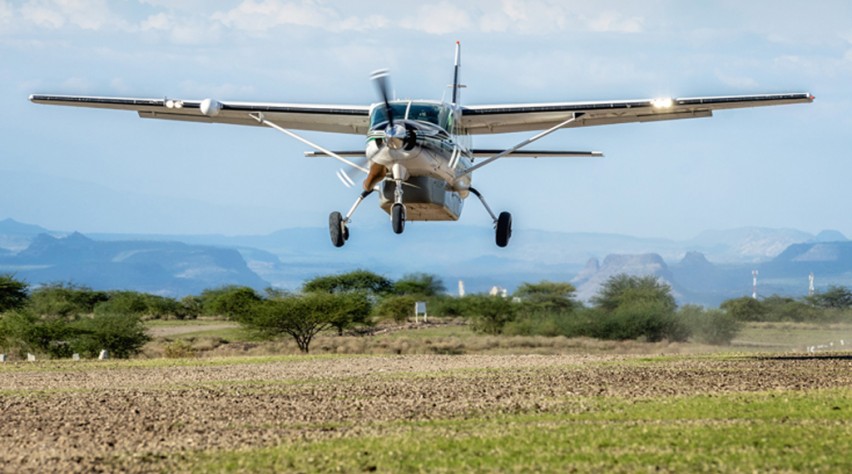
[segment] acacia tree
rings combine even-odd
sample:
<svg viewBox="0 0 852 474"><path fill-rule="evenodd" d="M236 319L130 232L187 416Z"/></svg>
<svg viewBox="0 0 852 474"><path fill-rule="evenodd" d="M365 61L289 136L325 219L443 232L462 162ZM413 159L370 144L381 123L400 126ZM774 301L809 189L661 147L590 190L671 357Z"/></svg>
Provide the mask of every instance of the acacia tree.
<svg viewBox="0 0 852 474"><path fill-rule="evenodd" d="M592 327L591 335L598 338L623 340L643 337L650 341L658 341L665 338L671 340L686 340L689 336L689 329L675 318L676 303L669 286L659 281L653 276L642 277L620 274L612 277L604 283L596 296L592 300L599 318Z"/></svg>
<svg viewBox="0 0 852 474"><path fill-rule="evenodd" d="M0 313L10 310L23 307L27 303L28 297L27 291L28 285L24 282L20 281L16 279L11 275L0 275Z"/></svg>
<svg viewBox="0 0 852 474"><path fill-rule="evenodd" d="M337 275L320 276L306 282L303 287L304 292L311 292L320 291L330 293L341 293L357 291L365 292L376 295L383 295L389 293L393 288L393 283L388 279L375 273L365 270L357 270Z"/></svg>
<svg viewBox="0 0 852 474"><path fill-rule="evenodd" d="M823 292L817 293L807 299L815 306L823 308L846 309L852 307L852 291L845 287L833 285Z"/></svg>
<svg viewBox="0 0 852 474"><path fill-rule="evenodd" d="M311 341L320 332L339 325L345 326L366 318L370 311L370 302L363 293L351 293L337 294L317 292L296 296L266 300L256 305L253 314L242 321L246 325L270 337L275 337L285 334L292 336L302 352L308 353Z"/></svg>
<svg viewBox="0 0 852 474"><path fill-rule="evenodd" d="M395 293L401 295L411 295L434 296L444 293L446 289L441 279L436 275L424 273L405 274L402 278L394 283L393 288Z"/></svg>
<svg viewBox="0 0 852 474"><path fill-rule="evenodd" d="M559 282L542 281L538 283L524 283L520 285L514 293L513 296L520 298L529 308L535 311L546 312L567 312L572 310L577 304L574 298L576 290L574 286L569 283Z"/></svg>

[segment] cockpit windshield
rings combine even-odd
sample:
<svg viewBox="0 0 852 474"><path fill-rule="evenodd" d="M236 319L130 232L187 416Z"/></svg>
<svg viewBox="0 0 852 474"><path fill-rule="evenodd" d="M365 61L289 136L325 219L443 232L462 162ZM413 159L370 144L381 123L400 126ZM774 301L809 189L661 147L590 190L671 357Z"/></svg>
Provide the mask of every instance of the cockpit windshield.
<svg viewBox="0 0 852 474"><path fill-rule="evenodd" d="M385 107L380 104L373 109L370 124L370 129L375 128L375 126L387 121L388 119ZM392 103L391 106L392 112L395 119L404 119L408 108L408 102L404 103Z"/></svg>
<svg viewBox="0 0 852 474"><path fill-rule="evenodd" d="M449 108L436 103L422 102L399 102L395 103L391 103L392 112L395 119L402 119L413 120L431 123L444 129L450 131L452 123L452 114ZM385 109L381 104L373 109L370 124L371 129L382 123L387 121L387 115Z"/></svg>

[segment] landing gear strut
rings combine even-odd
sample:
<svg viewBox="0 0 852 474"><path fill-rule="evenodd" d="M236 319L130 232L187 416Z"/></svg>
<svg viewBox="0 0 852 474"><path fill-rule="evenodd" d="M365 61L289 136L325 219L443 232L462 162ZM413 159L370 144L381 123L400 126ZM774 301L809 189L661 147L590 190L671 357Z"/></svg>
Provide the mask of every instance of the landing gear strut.
<svg viewBox="0 0 852 474"><path fill-rule="evenodd" d="M394 203L391 209L392 228L394 233L400 234L404 231L406 216L406 210L403 201L403 182L408 176L408 171L398 163L395 163L391 170L395 184L394 195Z"/></svg>
<svg viewBox="0 0 852 474"><path fill-rule="evenodd" d="M496 245L502 248L507 246L512 234L512 215L508 212L501 212L499 216L496 216L479 191L471 187L469 189L480 201L493 220L496 231Z"/></svg>
<svg viewBox="0 0 852 474"><path fill-rule="evenodd" d="M336 247L342 247L349 238L350 234L348 225L354 212L365 198L375 190L371 189L361 193L344 218L339 211L332 212L329 216L329 231L332 244Z"/></svg>

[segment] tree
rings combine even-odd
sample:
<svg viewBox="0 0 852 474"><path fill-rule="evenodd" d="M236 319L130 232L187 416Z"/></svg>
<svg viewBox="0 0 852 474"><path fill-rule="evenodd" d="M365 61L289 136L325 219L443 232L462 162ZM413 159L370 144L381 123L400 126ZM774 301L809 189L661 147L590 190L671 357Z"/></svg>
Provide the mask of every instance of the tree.
<svg viewBox="0 0 852 474"><path fill-rule="evenodd" d="M346 325L358 320L363 320L369 313L369 302L365 307L366 297L362 294L338 294L315 292L297 296L267 300L256 305L256 310L248 317L240 321L247 326L271 337L287 334L293 337L302 352L308 353L311 341L320 332L339 325Z"/></svg>
<svg viewBox="0 0 852 474"><path fill-rule="evenodd" d="M615 310L622 306L642 302L652 303L667 312L673 312L676 307L676 303L671 293L671 288L653 276L632 276L625 274L620 274L609 278L602 286L597 295L591 301L600 309L610 312Z"/></svg>
<svg viewBox="0 0 852 474"><path fill-rule="evenodd" d="M527 307L536 312L567 312L572 310L577 304L574 299L574 295L576 291L575 287L569 283L559 282L542 281L538 283L522 283L514 293L513 296L520 298Z"/></svg>
<svg viewBox="0 0 852 474"><path fill-rule="evenodd" d="M171 298L132 291L116 291L108 293L108 300L97 304L94 309L95 314L124 314L137 316L150 319L194 319L199 312L193 304L187 305Z"/></svg>
<svg viewBox="0 0 852 474"><path fill-rule="evenodd" d="M239 286L226 286L221 288L203 291L199 297L201 301L202 314L209 316L224 316L230 319L238 321L245 318L250 317L255 306L262 300L255 290L249 287Z"/></svg>
<svg viewBox="0 0 852 474"><path fill-rule="evenodd" d="M826 291L814 294L808 298L808 301L815 306L822 308L845 309L852 307L852 291L845 287L831 285Z"/></svg>
<svg viewBox="0 0 852 474"><path fill-rule="evenodd" d="M632 276L621 274L612 277L606 281L592 301L595 305L596 320L591 322L589 330L592 336L597 338L623 340L643 337L649 341L658 341L664 339L679 341L689 338L689 328L675 318L676 303L669 286L662 283L653 276Z"/></svg>
<svg viewBox="0 0 852 474"><path fill-rule="evenodd" d="M394 283L393 288L394 293L401 295L435 296L445 292L446 288L440 278L435 275L424 273L405 274L402 278Z"/></svg>
<svg viewBox="0 0 852 474"><path fill-rule="evenodd" d="M106 301L110 298L106 292L96 291L86 287L60 283L41 287L33 291L30 296L30 308L38 315L44 315L66 317L72 317L83 314L91 314L98 303Z"/></svg>
<svg viewBox="0 0 852 474"><path fill-rule="evenodd" d="M708 310L702 307L694 305L686 305L678 310L678 317L686 323L690 328L694 339L705 344L718 345L728 345L739 332L742 326L742 322L738 321L734 316L724 311L717 309L712 309Z"/></svg>
<svg viewBox="0 0 852 474"><path fill-rule="evenodd" d="M720 306L722 310L729 314L735 319L739 321L762 321L768 309L762 303L755 299L750 297L741 297L724 301Z"/></svg>
<svg viewBox="0 0 852 474"><path fill-rule="evenodd" d="M509 299L496 296L484 295L471 295L463 298L466 308L466 313L473 318L472 328L476 331L492 335L500 334L503 330L506 324L514 320L517 313L517 306Z"/></svg>
<svg viewBox="0 0 852 474"><path fill-rule="evenodd" d="M376 315L380 317L389 317L398 322L404 322L409 317L414 314L415 306L417 300L414 296L406 295L391 295L383 298L378 304L375 309Z"/></svg>
<svg viewBox="0 0 852 474"><path fill-rule="evenodd" d="M364 292L374 295L384 295L391 292L393 288L392 282L387 278L366 270L357 270L337 275L320 276L306 282L303 287L303 291L308 292L320 291L330 293L341 293L357 291Z"/></svg>
<svg viewBox="0 0 852 474"><path fill-rule="evenodd" d="M27 291L28 285L24 282L16 279L11 275L0 275L0 313L10 310L23 307L27 303L28 297Z"/></svg>
<svg viewBox="0 0 852 474"><path fill-rule="evenodd" d="M71 324L73 337L68 342L70 347L80 354L93 357L99 354L100 350L104 349L108 351L111 357L120 358L127 358L141 351L142 346L150 340L140 316L135 314L102 314L83 318Z"/></svg>

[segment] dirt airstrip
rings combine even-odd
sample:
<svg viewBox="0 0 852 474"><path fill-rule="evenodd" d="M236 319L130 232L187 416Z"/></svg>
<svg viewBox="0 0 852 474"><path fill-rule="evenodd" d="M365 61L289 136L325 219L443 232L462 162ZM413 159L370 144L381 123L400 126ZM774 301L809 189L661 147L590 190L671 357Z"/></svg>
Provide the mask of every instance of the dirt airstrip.
<svg viewBox="0 0 852 474"><path fill-rule="evenodd" d="M804 357L687 357L647 359L629 356L415 356L341 357L208 360L164 366L143 363L49 362L6 364L0 370L0 472L51 472L146 471L163 469L174 458L191 451L267 446L290 440L369 434L372 424L388 421L463 417L503 412L583 410L583 397L604 395L630 399L675 395L852 387L852 358L847 355Z"/></svg>

